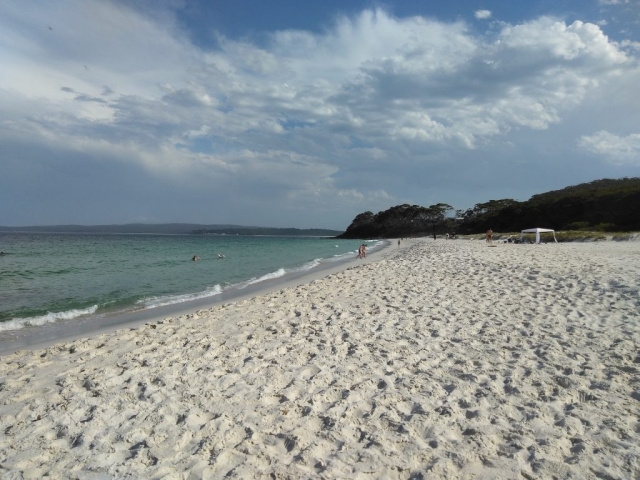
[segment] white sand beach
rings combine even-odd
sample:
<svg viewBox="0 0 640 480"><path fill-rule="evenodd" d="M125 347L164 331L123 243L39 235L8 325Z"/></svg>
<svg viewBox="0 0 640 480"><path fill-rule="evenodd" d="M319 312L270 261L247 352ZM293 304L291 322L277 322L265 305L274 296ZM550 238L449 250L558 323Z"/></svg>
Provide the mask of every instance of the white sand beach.
<svg viewBox="0 0 640 480"><path fill-rule="evenodd" d="M499 244L490 249L483 241L424 240L406 241L383 252L370 264L351 263L347 269L302 285L176 317L33 351L20 351L0 358L0 478L187 478L512 479L639 479L640 467L640 242L527 245Z"/></svg>

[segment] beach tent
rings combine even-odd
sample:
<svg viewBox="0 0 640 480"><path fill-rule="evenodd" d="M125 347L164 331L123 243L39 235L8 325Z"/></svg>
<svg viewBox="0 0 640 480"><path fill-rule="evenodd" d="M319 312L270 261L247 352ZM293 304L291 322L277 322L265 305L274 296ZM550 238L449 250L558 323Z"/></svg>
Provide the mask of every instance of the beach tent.
<svg viewBox="0 0 640 480"><path fill-rule="evenodd" d="M540 233L548 232L552 232L554 240L557 244L557 240L555 236L555 231L551 229L539 228L531 228L533 229L528 229L522 230L521 238L522 238L522 234L527 233L535 233L536 235L536 244L540 244Z"/></svg>

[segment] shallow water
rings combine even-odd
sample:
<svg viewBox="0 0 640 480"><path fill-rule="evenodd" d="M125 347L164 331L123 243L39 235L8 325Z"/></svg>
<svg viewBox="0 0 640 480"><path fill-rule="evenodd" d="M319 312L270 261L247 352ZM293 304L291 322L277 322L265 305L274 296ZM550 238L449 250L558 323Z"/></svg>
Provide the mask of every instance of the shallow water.
<svg viewBox="0 0 640 480"><path fill-rule="evenodd" d="M106 235L84 234L0 234L0 251L7 253L0 257L0 331L15 330L55 322L150 308L214 296L231 287L241 288L254 283L309 269L323 262L338 261L354 256L361 241L311 237L276 237L197 235ZM190 261L195 254L200 261Z"/></svg>

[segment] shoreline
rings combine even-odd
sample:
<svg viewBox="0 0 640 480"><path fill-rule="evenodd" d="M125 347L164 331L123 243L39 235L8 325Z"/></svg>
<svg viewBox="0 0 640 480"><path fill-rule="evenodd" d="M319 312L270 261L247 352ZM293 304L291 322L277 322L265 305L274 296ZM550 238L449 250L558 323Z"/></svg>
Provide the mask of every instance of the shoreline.
<svg viewBox="0 0 640 480"><path fill-rule="evenodd" d="M636 478L640 473L640 312L640 246L637 242L551 245L498 244L489 249L483 242L434 241L411 240L376 257L306 283L113 332L5 356L0 364L0 465L5 473L26 478L58 477L213 478L423 478L446 479L487 478Z"/></svg>
<svg viewBox="0 0 640 480"><path fill-rule="evenodd" d="M334 261L328 259L312 269L289 272L284 276L265 280L242 287L235 286L208 297L155 307L77 319L64 322L52 322L44 325L15 330L21 334L18 339L0 338L0 357L25 349L31 350L48 347L61 342L66 342L110 332L123 328L132 328L148 322L158 321L166 317L186 315L199 310L230 302L240 301L269 293L276 290L301 285L338 272L350 267L352 263L368 263L373 261L393 244L393 240L382 238L380 247L367 254L367 258L363 260L354 259L345 259ZM2 333L5 337L11 335L12 329Z"/></svg>

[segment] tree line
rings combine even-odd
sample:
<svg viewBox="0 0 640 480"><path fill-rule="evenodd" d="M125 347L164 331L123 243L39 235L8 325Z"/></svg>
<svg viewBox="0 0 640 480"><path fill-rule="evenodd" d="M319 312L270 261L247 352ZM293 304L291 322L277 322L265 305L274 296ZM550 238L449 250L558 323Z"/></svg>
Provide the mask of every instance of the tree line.
<svg viewBox="0 0 640 480"><path fill-rule="evenodd" d="M338 238L381 238L419 236L448 233L455 234L471 234L483 232L490 228L503 232L516 232L526 228L539 227L561 230L622 231L640 231L640 178L624 178L620 179L604 179L535 195L523 202L512 199L492 200L477 204L468 210L455 210L451 205L440 203L427 207L403 204L375 214L369 211L357 215L345 232Z"/></svg>
<svg viewBox="0 0 640 480"><path fill-rule="evenodd" d="M446 224L453 221L446 216L453 211L453 207L447 204L440 203L429 207L414 205L403 204L375 214L369 211L357 215L347 229L339 238L379 238L402 237L436 234L444 229Z"/></svg>

